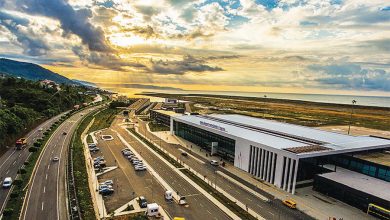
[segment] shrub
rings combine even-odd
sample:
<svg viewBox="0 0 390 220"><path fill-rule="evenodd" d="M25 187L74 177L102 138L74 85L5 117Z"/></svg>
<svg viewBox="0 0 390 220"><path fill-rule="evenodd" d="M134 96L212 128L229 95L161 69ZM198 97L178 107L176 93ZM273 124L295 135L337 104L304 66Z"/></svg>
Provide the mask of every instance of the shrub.
<svg viewBox="0 0 390 220"><path fill-rule="evenodd" d="M18 171L19 174L25 174L26 173L26 169L24 168L20 168Z"/></svg>
<svg viewBox="0 0 390 220"><path fill-rule="evenodd" d="M24 165L28 165L29 163L29 161L25 161L24 164Z"/></svg>
<svg viewBox="0 0 390 220"><path fill-rule="evenodd" d="M10 197L11 199L16 198L19 196L19 191L13 191L10 195Z"/></svg>
<svg viewBox="0 0 390 220"><path fill-rule="evenodd" d="M39 149L35 147L34 147L30 147L29 150L29 152L35 152Z"/></svg>
<svg viewBox="0 0 390 220"><path fill-rule="evenodd" d="M40 142L36 142L32 145L35 145L33 146L37 148L41 147L42 143Z"/></svg>
<svg viewBox="0 0 390 220"><path fill-rule="evenodd" d="M9 216L12 215L14 210L11 208L8 208L4 209L3 215L5 216Z"/></svg>
<svg viewBox="0 0 390 220"><path fill-rule="evenodd" d="M20 179L15 179L13 183L14 185L19 186L21 185L23 181Z"/></svg>

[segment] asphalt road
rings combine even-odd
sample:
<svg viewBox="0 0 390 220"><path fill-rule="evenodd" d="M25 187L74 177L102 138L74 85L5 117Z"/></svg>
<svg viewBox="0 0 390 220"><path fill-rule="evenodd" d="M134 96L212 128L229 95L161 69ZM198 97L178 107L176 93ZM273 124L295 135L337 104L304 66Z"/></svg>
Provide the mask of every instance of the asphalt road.
<svg viewBox="0 0 390 220"><path fill-rule="evenodd" d="M13 145L5 154L0 157L0 183L1 185L5 177L10 177L14 180L16 178L18 169L22 167L24 162L26 161L30 154L30 152L28 152L28 148L33 144L35 140L40 138L43 136L43 132L49 128L56 121L64 114L59 115L54 117L44 122L31 131L25 136L27 139L27 144L28 146L21 150L16 150ZM5 207L9 197L11 190L2 188L0 191L0 215L1 215ZM38 130L42 127L42 131Z"/></svg>
<svg viewBox="0 0 390 220"><path fill-rule="evenodd" d="M137 152L141 154L144 159L151 166L152 166L157 173L176 191L181 195L186 197L186 199L191 209L186 212L185 211L186 219L192 219L196 220L201 219L209 220L216 219L222 220L231 219L223 211L208 199L202 194L193 186L175 172L159 158L151 152L142 144L135 138L128 133L121 127L119 125L123 120L123 118L117 117L112 126Z"/></svg>
<svg viewBox="0 0 390 220"><path fill-rule="evenodd" d="M41 157L38 159L35 172L33 174L22 209L21 219L48 219L52 220L57 219L68 219L68 213L66 183L66 165L68 154L68 147L71 141L72 135L78 124L86 113L98 107L92 107L75 114L61 124L54 132L41 153ZM55 162L51 160L55 157L59 157L59 161ZM65 131L67 134L63 135Z"/></svg>
<svg viewBox="0 0 390 220"><path fill-rule="evenodd" d="M292 210L285 206L278 200L274 199L274 197L266 192L249 185L248 186L259 192L261 194L269 198L271 202L266 202L249 192L216 174L216 171L220 171L226 173L226 171L221 168L211 166L207 160L205 164L201 163L189 156L185 157L181 156L181 152L179 148L188 151L185 147L181 147L178 145L167 143L152 133L148 132L146 128L146 122L138 120L139 130L142 134L146 134L147 138L153 140L166 150L176 157L181 159L188 165L197 172L208 177L208 179L229 193L238 200L245 204L261 216L267 219L273 220L274 219L313 219L313 218L297 210ZM244 184L244 181L240 181L236 176L236 179ZM205 161L200 157L196 157L199 159Z"/></svg>

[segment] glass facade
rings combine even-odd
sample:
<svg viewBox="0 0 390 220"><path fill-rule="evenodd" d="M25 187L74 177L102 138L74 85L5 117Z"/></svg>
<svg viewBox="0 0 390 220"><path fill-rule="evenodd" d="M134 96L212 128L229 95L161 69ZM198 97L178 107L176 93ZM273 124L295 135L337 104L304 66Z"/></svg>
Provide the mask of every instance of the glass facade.
<svg viewBox="0 0 390 220"><path fill-rule="evenodd" d="M218 144L217 150L217 154L226 159L234 162L235 152L235 140L226 137L204 130L178 121L174 121L174 127L173 129L176 135L193 143L211 152L211 142L217 142Z"/></svg>
<svg viewBox="0 0 390 220"><path fill-rule="evenodd" d="M338 155L332 158L333 159L335 164L344 168L370 176L389 182L390 182L390 167L383 165L364 160L354 157L346 155Z"/></svg>

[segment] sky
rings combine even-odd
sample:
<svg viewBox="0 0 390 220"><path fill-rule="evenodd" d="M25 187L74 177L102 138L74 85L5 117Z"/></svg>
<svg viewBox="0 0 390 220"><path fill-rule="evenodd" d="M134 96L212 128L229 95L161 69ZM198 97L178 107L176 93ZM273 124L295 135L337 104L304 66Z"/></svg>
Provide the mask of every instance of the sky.
<svg viewBox="0 0 390 220"><path fill-rule="evenodd" d="M119 91L150 88L196 90L244 91L257 92L288 92L333 94L390 95L390 2L385 0L200 0L193 1L187 0L0 0L0 57L36 63L70 78L93 82L107 88L115 88Z"/></svg>

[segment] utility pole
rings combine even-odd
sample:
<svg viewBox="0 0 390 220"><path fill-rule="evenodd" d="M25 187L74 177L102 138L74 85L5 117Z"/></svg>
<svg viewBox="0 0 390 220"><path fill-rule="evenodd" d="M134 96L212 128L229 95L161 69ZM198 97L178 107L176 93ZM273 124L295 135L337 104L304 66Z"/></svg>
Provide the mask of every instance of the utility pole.
<svg viewBox="0 0 390 220"><path fill-rule="evenodd" d="M352 121L353 109L354 111L354 105L356 104L356 100L352 100L351 112L350 117L349 125L348 130L348 136L350 134L350 130Z"/></svg>

